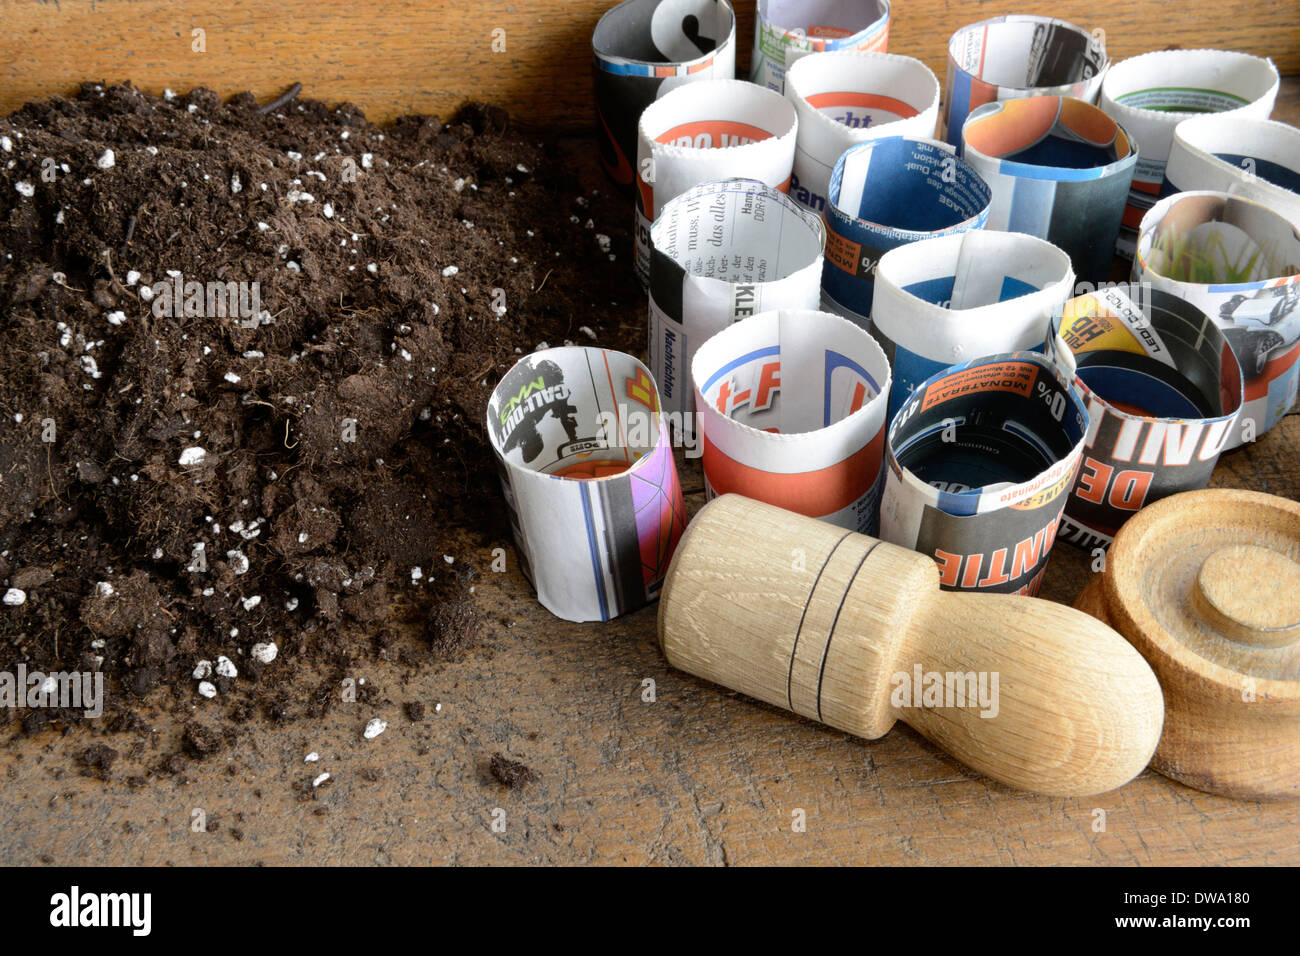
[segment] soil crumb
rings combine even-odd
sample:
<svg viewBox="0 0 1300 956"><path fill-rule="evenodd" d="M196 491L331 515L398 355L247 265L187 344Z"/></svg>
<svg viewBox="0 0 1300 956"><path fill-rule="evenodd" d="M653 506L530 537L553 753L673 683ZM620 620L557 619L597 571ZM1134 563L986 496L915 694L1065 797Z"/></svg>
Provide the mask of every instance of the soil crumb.
<svg viewBox="0 0 1300 956"><path fill-rule="evenodd" d="M539 775L524 763L512 760L497 752L492 755L490 762L490 772L496 780L508 788L515 789L539 779Z"/></svg>
<svg viewBox="0 0 1300 956"><path fill-rule="evenodd" d="M182 738L183 745L187 753L200 759L218 752L226 745L222 734L210 727L196 721L191 721L184 728Z"/></svg>

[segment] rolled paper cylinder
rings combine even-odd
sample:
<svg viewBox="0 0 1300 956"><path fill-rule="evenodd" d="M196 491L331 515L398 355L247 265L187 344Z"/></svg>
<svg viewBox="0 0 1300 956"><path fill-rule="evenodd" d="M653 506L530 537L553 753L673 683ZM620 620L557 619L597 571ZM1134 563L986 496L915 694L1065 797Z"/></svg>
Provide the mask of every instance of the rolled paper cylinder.
<svg viewBox="0 0 1300 956"><path fill-rule="evenodd" d="M987 103L1041 95L1069 96L1093 103L1109 64L1101 30L1091 34L1067 21L1041 16L1013 15L993 18L961 28L949 40L945 101L947 108L944 133L950 145L959 146L962 127L969 113Z"/></svg>
<svg viewBox="0 0 1300 956"><path fill-rule="evenodd" d="M519 558L543 605L558 617L573 621L606 620L656 600L673 551L686 523L684 503L654 380L644 365L627 354L602 349L567 347L540 351L522 357L497 385L487 404L487 429L498 464Z"/></svg>
<svg viewBox="0 0 1300 956"><path fill-rule="evenodd" d="M889 425L886 448L886 482L881 511L881 539L931 556L938 564L943 589L1034 595L1039 589L1069 490L1075 481L1089 420L1079 394L1051 360L1035 352L1017 352L981 358L940 372L918 387Z"/></svg>
<svg viewBox="0 0 1300 956"><path fill-rule="evenodd" d="M1047 241L1021 234L973 230L963 233L918 241L895 248L881 258L876 274L871 331L888 356L894 379L889 401L890 420L920 384L951 365L986 355L1025 350L1044 351L1062 308L1074 291L1074 276L1066 253Z"/></svg>
<svg viewBox="0 0 1300 956"><path fill-rule="evenodd" d="M682 84L716 78L729 79L735 76L735 16L728 0L625 0L602 15L592 35L593 66L597 115L601 125L600 156L607 171L619 184L631 188L636 176L637 122L643 110L659 96Z"/></svg>
<svg viewBox="0 0 1300 956"><path fill-rule="evenodd" d="M835 52L810 54L798 60L788 71L785 92L797 110L799 125L790 193L798 202L820 214L824 211L830 176L838 156L855 143L892 135L927 138L933 135L938 112L940 86L932 71L917 59L885 53Z"/></svg>
<svg viewBox="0 0 1300 956"><path fill-rule="evenodd" d="M1300 229L1300 130L1284 123L1230 113L1202 115L1183 120L1175 128L1161 191L1162 198L1177 192L1196 191L1221 191L1259 202L1285 216Z"/></svg>
<svg viewBox="0 0 1300 956"><path fill-rule="evenodd" d="M890 18L890 0L758 0L755 23L755 39L750 80L777 92L784 92L787 71L799 59L811 53L842 50L885 52L887 46Z"/></svg>
<svg viewBox="0 0 1300 956"><path fill-rule="evenodd" d="M964 126L962 156L990 185L992 201L986 229L1023 233L1048 240L1068 253L1078 278L1094 283L1107 281L1138 154L1122 127L1097 107L1077 99L1056 96L1026 98L986 104L970 114Z"/></svg>
<svg viewBox="0 0 1300 956"><path fill-rule="evenodd" d="M855 145L839 157L832 174L825 213L826 257L822 280L822 308L850 319L865 328L869 325L876 266L883 253L908 242L980 228L987 219L991 194L985 181L946 144L908 137L891 136Z"/></svg>
<svg viewBox="0 0 1300 956"><path fill-rule="evenodd" d="M842 317L818 311L781 310L763 313L729 326L708 340L695 354L693 370L700 421L703 468L709 497L735 492L853 530L870 533L876 526L881 480L889 365L882 351L865 331Z"/></svg>
<svg viewBox="0 0 1300 956"><path fill-rule="evenodd" d="M1124 220L1115 251L1128 258L1133 257L1142 218L1157 199L1164 177L1164 172L1176 126L1194 114L1223 113L1266 120L1271 113L1279 86L1279 76L1271 60L1239 52L1203 50L1158 50L1122 61L1111 68L1102 84L1099 101L1101 108L1123 126L1140 150Z"/></svg>
<svg viewBox="0 0 1300 956"><path fill-rule="evenodd" d="M1220 330L1206 314L1174 295L1144 286L1107 286L1071 300L1065 306L1059 334L1076 364L1075 384L1088 407L1090 426L1079 475L1067 501L1058 538L1088 550L1108 546L1119 528L1142 507L1179 492L1205 487L1221 452L1233 433L1244 396L1239 363Z"/></svg>
<svg viewBox="0 0 1300 956"><path fill-rule="evenodd" d="M1227 450L1251 441L1274 426L1293 406L1300 383L1300 239L1292 222L1260 203L1219 192L1200 191L1175 194L1157 203L1142 220L1132 279L1181 298L1216 322L1239 360L1244 381L1244 404Z"/></svg>
<svg viewBox="0 0 1300 956"><path fill-rule="evenodd" d="M737 178L756 180L782 192L788 192L793 163L798 123L793 105L781 95L740 80L713 80L669 92L641 113L638 138L638 170L635 219L636 241L634 266L644 285L649 283L651 226L666 203L698 184Z"/></svg>
<svg viewBox="0 0 1300 956"><path fill-rule="evenodd" d="M650 284L648 362L663 390L664 403L672 426L686 436L694 435L694 391L689 375L695 351L711 336L739 320L763 311L780 308L813 309L818 303L824 239L821 223L787 196L755 181L734 180L697 186L668 203L654 224Z"/></svg>

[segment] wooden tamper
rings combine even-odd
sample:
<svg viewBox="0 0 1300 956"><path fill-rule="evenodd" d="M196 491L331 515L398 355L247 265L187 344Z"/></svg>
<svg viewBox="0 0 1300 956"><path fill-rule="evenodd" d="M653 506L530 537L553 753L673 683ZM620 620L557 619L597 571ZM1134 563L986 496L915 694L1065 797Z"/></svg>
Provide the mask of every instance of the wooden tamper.
<svg viewBox="0 0 1300 956"><path fill-rule="evenodd" d="M862 738L879 738L900 719L969 767L1010 786L1052 795L1083 795L1107 791L1129 781L1146 766L1160 736L1163 712L1160 688L1150 668L1126 641L1094 618L1063 605L1028 597L940 592L937 565L927 556L736 495L724 495L707 504L688 526L670 566L660 599L659 640L670 665ZM938 706L919 706L901 694L931 681L935 674L946 684ZM997 690L995 708L955 695L958 686L972 687L982 675Z"/></svg>
<svg viewBox="0 0 1300 956"><path fill-rule="evenodd" d="M1300 797L1300 503L1262 493L1238 490L1207 490L1176 494L1143 509L1121 528L1108 552L1105 571L1091 580L1075 605L1117 628L1152 665L1163 687L1166 710L1164 730L1152 767L1194 788L1235 798L1284 799Z"/></svg>

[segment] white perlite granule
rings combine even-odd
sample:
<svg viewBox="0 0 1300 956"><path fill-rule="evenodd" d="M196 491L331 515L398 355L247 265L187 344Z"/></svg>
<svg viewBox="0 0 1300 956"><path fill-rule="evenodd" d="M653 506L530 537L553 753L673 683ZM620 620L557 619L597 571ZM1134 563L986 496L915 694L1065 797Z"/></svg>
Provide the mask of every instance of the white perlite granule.
<svg viewBox="0 0 1300 956"><path fill-rule="evenodd" d="M262 642L253 645L250 654L253 660L263 664L268 664L274 661L278 655L278 646L273 642Z"/></svg>

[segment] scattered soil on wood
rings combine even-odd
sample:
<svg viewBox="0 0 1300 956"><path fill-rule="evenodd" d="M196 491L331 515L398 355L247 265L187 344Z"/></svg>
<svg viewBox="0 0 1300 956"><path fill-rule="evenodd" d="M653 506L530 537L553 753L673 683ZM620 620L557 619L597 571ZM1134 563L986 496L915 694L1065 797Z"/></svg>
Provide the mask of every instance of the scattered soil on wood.
<svg viewBox="0 0 1300 956"><path fill-rule="evenodd" d="M471 648L481 627L472 582L510 535L482 423L489 391L519 355L544 344L595 344L636 351L643 339L640 292L631 274L629 212L622 196L579 188L570 159L591 143L538 139L515 132L502 110L472 104L447 123L416 115L380 129L355 108L298 100L265 114L247 93L226 103L207 90L159 99L130 88L87 85L75 97L28 105L0 122L0 506L0 670L103 671L109 727L130 728L133 700L163 687L206 718L186 728L185 752L200 758L221 748L227 732L260 712L278 721L320 712L332 690L328 682L297 699L281 686L306 661L328 667L392 649L398 630L417 636L399 651L418 666ZM81 710L0 710L31 732L82 720ZM112 758L98 750L86 757L86 769L107 774ZM467 528L478 550L454 550Z"/></svg>
<svg viewBox="0 0 1300 956"><path fill-rule="evenodd" d="M507 787L513 789L519 788L538 779L538 774L525 764L521 762L512 760L498 752L493 754L490 760L489 768L492 775L498 782Z"/></svg>

